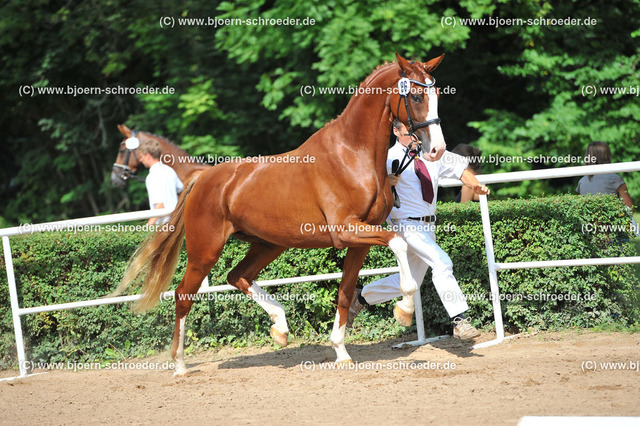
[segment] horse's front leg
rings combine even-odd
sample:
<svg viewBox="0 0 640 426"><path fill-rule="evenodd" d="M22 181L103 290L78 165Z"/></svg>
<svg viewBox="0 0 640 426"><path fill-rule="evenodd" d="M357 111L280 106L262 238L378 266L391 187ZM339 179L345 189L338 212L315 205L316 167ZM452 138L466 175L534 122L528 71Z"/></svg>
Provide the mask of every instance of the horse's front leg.
<svg viewBox="0 0 640 426"><path fill-rule="evenodd" d="M353 361L346 350L345 343L345 335L346 323L354 292L359 272L370 247L352 247L348 249L344 260L343 275L339 288L338 301L338 307L330 339L337 356L336 363L349 363Z"/></svg>
<svg viewBox="0 0 640 426"><path fill-rule="evenodd" d="M394 311L394 316L399 323L404 326L411 325L414 309L414 296L417 286L410 269L407 252L408 246L402 237L394 232L388 231L377 225L371 225L361 222L352 222L344 226L344 229L358 230L355 232L341 232L330 235L337 248L349 247L345 261L343 277L339 292L339 304L338 311L331 336L331 340L338 357L337 362L351 360L344 348L344 330L350 305L354 290L358 272L362 265L371 245L387 245L395 254L400 271L400 288L403 298L397 302ZM367 248L363 254L357 251L356 248ZM346 261L350 258L350 252L353 257L353 265Z"/></svg>

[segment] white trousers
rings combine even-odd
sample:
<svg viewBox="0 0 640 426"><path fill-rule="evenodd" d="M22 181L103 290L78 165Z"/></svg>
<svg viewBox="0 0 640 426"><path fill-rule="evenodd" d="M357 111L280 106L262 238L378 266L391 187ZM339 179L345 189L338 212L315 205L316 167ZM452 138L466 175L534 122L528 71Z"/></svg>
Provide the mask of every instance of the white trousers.
<svg viewBox="0 0 640 426"><path fill-rule="evenodd" d="M393 230L401 235L408 245L408 257L411 273L418 286L422 284L428 268L432 267L432 280L439 296L449 316L453 317L469 309L464 296L453 274L452 262L450 258L436 243L434 230L436 225L410 220L394 220L393 225ZM379 304L401 296L400 285L400 274L395 274L386 277L364 286L361 296L370 304Z"/></svg>

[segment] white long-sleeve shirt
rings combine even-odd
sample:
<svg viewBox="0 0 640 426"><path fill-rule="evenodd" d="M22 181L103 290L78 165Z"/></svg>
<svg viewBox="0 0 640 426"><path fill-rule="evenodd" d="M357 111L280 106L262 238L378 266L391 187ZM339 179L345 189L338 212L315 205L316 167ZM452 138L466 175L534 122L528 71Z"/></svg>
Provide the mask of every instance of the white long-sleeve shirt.
<svg viewBox="0 0 640 426"><path fill-rule="evenodd" d="M431 204L423 200L421 183L415 171L414 163L419 159L413 160L400 176L396 189L401 203L401 208L394 207L390 215L391 219L405 219L411 217L419 217L435 215L437 198L438 183L439 177L460 179L464 170L468 167L469 162L467 158L450 152L446 150L440 160L433 162L420 158L425 164L432 181L434 197ZM398 142L388 151L387 166L387 172L391 174L393 160L398 159L401 163L407 149Z"/></svg>

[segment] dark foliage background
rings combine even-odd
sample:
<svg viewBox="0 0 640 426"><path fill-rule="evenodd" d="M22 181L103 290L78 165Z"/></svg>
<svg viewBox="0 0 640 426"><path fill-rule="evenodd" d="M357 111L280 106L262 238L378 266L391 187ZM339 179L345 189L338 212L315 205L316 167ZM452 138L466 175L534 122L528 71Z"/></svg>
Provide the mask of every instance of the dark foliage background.
<svg viewBox="0 0 640 426"><path fill-rule="evenodd" d="M249 155L278 153L298 146L311 134L342 111L349 95L300 96L300 86L331 87L357 86L378 64L393 60L395 52L424 61L445 52L446 58L435 74L440 87L455 87L456 93L441 97L440 114L450 149L460 143L474 143L485 155L530 156L582 155L587 144L595 139L609 142L616 162L638 160L640 126L638 97L628 94L584 96L584 86L639 87L638 73L640 8L637 0L544 1L503 2L496 0L436 1L432 0L358 1L264 0L155 2L111 0L101 1L48 2L41 0L7 0L0 7L0 100L0 136L3 148L0 164L0 226L147 208L144 187L137 184L125 191L112 188L108 177L121 139L115 125L121 123L168 137L194 155ZM123 95L19 95L24 85L38 89L61 87L171 87L175 94ZM576 18L596 20L594 25L444 25L443 19L458 18ZM576 180L527 182L494 186L494 197L555 194L573 190ZM314 19L314 26L231 25L215 27L202 24L179 25L179 18L284 18ZM485 165L484 172L553 167L560 165L549 162ZM637 199L640 181L636 173L624 176L633 195ZM174 27L160 26L162 17L174 19Z"/></svg>

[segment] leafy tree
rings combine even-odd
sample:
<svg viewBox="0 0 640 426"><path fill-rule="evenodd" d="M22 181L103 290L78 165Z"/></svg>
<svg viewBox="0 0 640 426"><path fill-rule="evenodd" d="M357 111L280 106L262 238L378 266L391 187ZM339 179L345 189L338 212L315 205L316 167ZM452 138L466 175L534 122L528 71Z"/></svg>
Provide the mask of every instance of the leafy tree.
<svg viewBox="0 0 640 426"><path fill-rule="evenodd" d="M613 162L637 160L640 153L639 143L640 125L635 118L640 112L638 98L632 95L586 95L590 91L609 87L628 88L639 85L636 68L640 59L639 28L640 9L636 1L618 1L609 3L604 8L601 2L554 2L532 3L524 17L553 19L570 17L595 22L591 25L505 27L499 31L505 34L515 34L519 52L499 67L500 74L521 84L521 95L511 97L536 109L532 112L509 106L486 110L487 118L469 123L482 134L477 143L484 153L540 158L540 156L584 156L585 148L590 142L598 140L607 142L613 150ZM561 182L527 182L509 185L499 192L503 195L516 195L539 194L557 191L574 191L577 178ZM540 164L504 164L492 170L524 170L568 165L546 161ZM632 194L640 195L640 177L636 174L624 176ZM506 17L514 16L506 5L504 13Z"/></svg>
<svg viewBox="0 0 640 426"><path fill-rule="evenodd" d="M439 87L455 88L455 93L442 94L439 107L449 147L468 142L480 147L485 155L524 156L582 156L589 141L602 140L610 143L616 162L638 159L638 96L618 95L583 96L583 87L637 87L639 0L617 0L606 4L591 0L581 2L470 0L459 2L425 0L385 2L331 0L323 3L291 0L220 2L188 1L179 3L108 0L102 3L83 0L63 5L37 0L9 0L0 5L0 89L4 106L0 113L5 152L0 159L0 196L4 204L0 217L9 223L51 220L147 207L142 184L124 192L112 188L109 177L120 136L115 128L118 123L164 135L195 155L248 155L277 153L292 149L344 109L350 94L302 95L301 86L355 88L377 65L394 59L394 52L423 61L446 52L445 60L435 74ZM68 87L145 87L172 88L172 94L115 94L19 96L21 86L40 88ZM596 25L443 25L443 18L594 18ZM577 179L516 183L493 188L498 197L573 191ZM308 25L181 25L179 19L206 18L299 19ZM559 164L485 164L484 172L563 166ZM625 176L632 195L638 198L640 178L635 174ZM160 26L161 17L174 18L174 27Z"/></svg>

